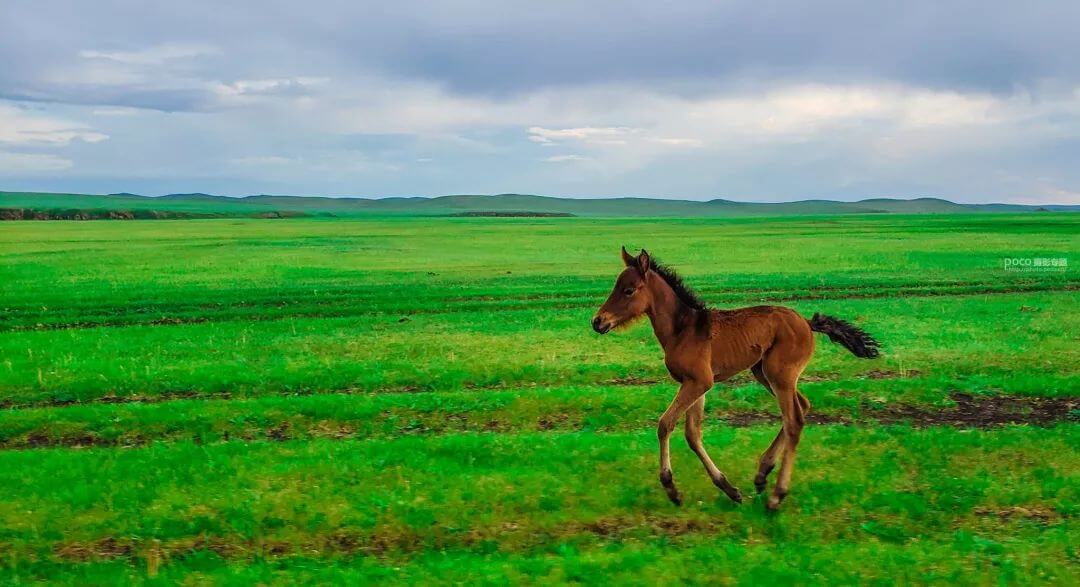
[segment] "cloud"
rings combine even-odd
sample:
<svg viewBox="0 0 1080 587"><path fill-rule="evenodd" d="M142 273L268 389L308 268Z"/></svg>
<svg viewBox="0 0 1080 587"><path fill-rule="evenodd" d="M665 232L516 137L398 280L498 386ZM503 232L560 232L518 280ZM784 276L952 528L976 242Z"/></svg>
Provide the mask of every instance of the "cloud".
<svg viewBox="0 0 1080 587"><path fill-rule="evenodd" d="M571 154L567 154L565 155L560 155L550 156L544 159L542 159L546 162L557 163L564 162L583 161L587 159L579 155Z"/></svg>
<svg viewBox="0 0 1080 587"><path fill-rule="evenodd" d="M226 10L207 0L192 0L163 11L147 3L103 0L90 4L62 0L63 10L42 10L36 1L0 2L0 146L27 155L51 152L88 183L110 181L110 191L253 191L394 194L506 191L607 195L634 192L663 196L792 199L815 196L852 198L883 193L991 199L1063 196L1080 191L1080 64L1080 36L1073 34L1080 3L934 2L922 0L886 7L847 0L826 0L810 5L788 1L757 11L744 3L684 2L677 9L647 2L603 0L573 4L538 4L526 10L497 10L485 2L462 3L447 11L430 0L385 6L375 15L368 7L312 0L300 6L239 1ZM38 174L27 185L78 189ZM545 160L572 155L587 165L545 165Z"/></svg>
<svg viewBox="0 0 1080 587"><path fill-rule="evenodd" d="M1033 204L1047 203L1073 205L1080 205L1080 189L1064 189L1060 187L1043 182L1038 190L1034 194L1019 196L1015 201Z"/></svg>
<svg viewBox="0 0 1080 587"><path fill-rule="evenodd" d="M104 108L96 108L91 111L92 116L120 117L118 116L136 116L143 112L141 110L136 108L124 107L106 107Z"/></svg>
<svg viewBox="0 0 1080 587"><path fill-rule="evenodd" d="M478 177L492 178L488 191L580 192L780 199L878 195L968 194L983 199L1043 192L1032 178L1050 173L1061 190L1075 189L1078 180L1065 163L1029 156L1080 136L1080 95L1074 90L1004 95L976 92L943 91L892 84L789 84L685 96L629 86L592 86L495 98L456 95L434 85L371 78L360 84L331 79L308 85L303 93L278 92L279 83L236 85L244 105L222 103L197 115L100 116L94 126L78 126L80 133L145 135L142 147L117 148L115 173L124 173L134 152L153 154L160 147L144 130L171 137L169 155L143 165L169 174L210 173L255 185L272 181L275 193L333 189L355 195L353 185L383 186L373 195L486 191L474 183ZM560 166L576 173L533 177L528 164L537 162L589 164ZM1020 178L1010 183L993 182L986 166L1006 170ZM259 153L272 144L289 144L290 155ZM437 158L441 165L417 165L417 159ZM540 149L566 149L557 155L539 154ZM57 134L58 141L85 142ZM397 177L374 184L373 178Z"/></svg>
<svg viewBox="0 0 1080 587"><path fill-rule="evenodd" d="M181 57L195 52L165 51L150 48L143 51L117 52L80 51L43 67L31 77L6 84L0 80L0 96L8 99L58 104L91 105L109 109L152 109L166 111L201 111L213 104L217 95L215 90L221 83L208 77L205 64Z"/></svg>
<svg viewBox="0 0 1080 587"><path fill-rule="evenodd" d="M384 7L373 13L367 6L317 0L290 6L237 1L227 11L211 0L192 0L163 11L149 4L104 0L92 3L64 2L64 10L46 11L33 2L10 0L0 12L0 51L19 59L6 60L0 87L21 92L32 89L55 99L78 100L78 93L51 93L39 83L43 73L102 64L134 67L197 68L202 81L256 79L316 75L336 78L378 76L396 80L426 81L459 95L502 97L594 84L639 86L686 96L784 80L793 83L890 83L935 89L1003 93L1053 80L1080 79L1080 38L1072 31L1080 16L1078 3L1050 2L1025 5L1001 0L942 2L923 0L885 6L847 0L825 0L809 5L791 0L774 3L769 10L750 9L745 3L689 0L676 9L643 1L598 0L577 5L541 4L526 10L495 10L489 2L456 3L452 11L430 0ZM164 111L176 107L173 102L159 105Z"/></svg>
<svg viewBox="0 0 1080 587"><path fill-rule="evenodd" d="M170 43L146 47L134 50L120 51L108 51L84 49L77 53L80 58L92 60L102 60L126 65L145 66L159 66L171 61L187 59L218 54L218 49L210 45L193 43Z"/></svg>
<svg viewBox="0 0 1080 587"><path fill-rule="evenodd" d="M673 147L700 147L704 145L704 141L694 138L678 138L655 136L641 128L621 127L585 127L561 129L549 129L535 126L528 129L530 141L546 146L554 146L570 141L574 141L593 146L623 146L635 141L639 141Z"/></svg>
<svg viewBox="0 0 1080 587"><path fill-rule="evenodd" d="M261 174L288 174L296 171L339 175L347 175L351 173L388 172L398 172L404 167L400 164L394 164L376 160L362 153L354 151L315 152L303 157L290 157L275 155L249 156L230 159L229 163L233 166L243 168L257 168Z"/></svg>
<svg viewBox="0 0 1080 587"><path fill-rule="evenodd" d="M626 144L627 138L632 135L641 133L641 129L626 127L587 127L560 129L549 129L535 126L528 129L529 135L529 140L543 144L553 144L561 140L571 139L591 144L598 144L619 145Z"/></svg>
<svg viewBox="0 0 1080 587"><path fill-rule="evenodd" d="M664 145L686 147L702 147L705 143L699 139L681 138L657 137L651 137L647 140Z"/></svg>
<svg viewBox="0 0 1080 587"><path fill-rule="evenodd" d="M74 141L80 141L88 143L96 143L109 139L108 135L92 130L84 124L27 113L24 109L0 103L0 143L27 145L43 145L58 146L67 145Z"/></svg>
<svg viewBox="0 0 1080 587"><path fill-rule="evenodd" d="M216 93L225 96L234 96L303 94L308 89L314 86L326 83L329 78L307 77L298 77L295 78L248 80L241 80L225 83L217 83L213 88Z"/></svg>
<svg viewBox="0 0 1080 587"><path fill-rule="evenodd" d="M45 172L52 172L65 170L71 168L73 164L71 160L51 154L10 152L0 150L0 174L10 176L33 175Z"/></svg>
<svg viewBox="0 0 1080 587"><path fill-rule="evenodd" d="M287 157L275 156L253 156L234 158L230 160L232 164L245 167L278 166L294 164L295 160Z"/></svg>

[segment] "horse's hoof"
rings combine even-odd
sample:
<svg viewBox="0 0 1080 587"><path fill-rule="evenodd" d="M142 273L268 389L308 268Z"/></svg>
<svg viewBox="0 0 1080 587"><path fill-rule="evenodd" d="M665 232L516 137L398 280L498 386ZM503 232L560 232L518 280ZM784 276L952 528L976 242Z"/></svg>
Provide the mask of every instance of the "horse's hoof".
<svg viewBox="0 0 1080 587"><path fill-rule="evenodd" d="M682 499L679 493L675 491L668 491L668 496L670 500L674 505L678 506L682 506Z"/></svg>
<svg viewBox="0 0 1080 587"><path fill-rule="evenodd" d="M660 480L670 500L676 505L681 505L682 501L678 491L675 486L671 470L665 470L660 472Z"/></svg>
<svg viewBox="0 0 1080 587"><path fill-rule="evenodd" d="M786 496L786 494L781 494L775 493L770 495L767 501L766 505L767 509L771 511L775 511L779 510L781 504Z"/></svg>
<svg viewBox="0 0 1080 587"><path fill-rule="evenodd" d="M766 488L767 484L767 480L765 476L759 476L755 478L754 483L755 491L759 494L764 492Z"/></svg>
<svg viewBox="0 0 1080 587"><path fill-rule="evenodd" d="M743 503L743 496L740 491L735 487L732 493L725 493L730 499L736 503Z"/></svg>
<svg viewBox="0 0 1080 587"><path fill-rule="evenodd" d="M737 503L742 503L743 497L739 489L731 484L725 478L718 481L714 480L714 484L728 497L733 501Z"/></svg>
<svg viewBox="0 0 1080 587"><path fill-rule="evenodd" d="M775 466L776 465L771 465L763 470L759 470L758 474L754 477L754 485L757 493L761 493L765 491L769 474L771 473Z"/></svg>

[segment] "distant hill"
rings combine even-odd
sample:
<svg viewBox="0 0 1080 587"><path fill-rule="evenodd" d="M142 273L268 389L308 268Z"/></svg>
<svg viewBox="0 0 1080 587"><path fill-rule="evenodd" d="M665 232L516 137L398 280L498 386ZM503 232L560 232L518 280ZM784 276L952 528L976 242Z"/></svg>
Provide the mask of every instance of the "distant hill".
<svg viewBox="0 0 1080 587"><path fill-rule="evenodd" d="M1078 211L1080 206L1054 205L1033 206L1009 204L960 204L937 198L898 199L878 198L849 202L814 200L779 203L756 203L725 200L695 201L626 197L603 199L576 199L516 194L486 195L455 195L435 197L343 198L258 195L237 198L198 193L150 197L127 193L100 195L0 191L0 219L44 219L252 217L411 215L434 216L503 216L556 215L626 217L715 217L860 214L906 214L994 212Z"/></svg>

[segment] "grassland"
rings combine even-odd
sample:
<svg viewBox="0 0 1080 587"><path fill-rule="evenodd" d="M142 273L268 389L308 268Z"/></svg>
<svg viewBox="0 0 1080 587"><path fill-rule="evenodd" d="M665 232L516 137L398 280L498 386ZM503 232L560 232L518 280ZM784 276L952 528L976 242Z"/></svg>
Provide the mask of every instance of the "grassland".
<svg viewBox="0 0 1080 587"><path fill-rule="evenodd" d="M497 584L509 580L597 583L675 580L708 583L1078 583L1080 558L1076 545L1080 468L1077 399L1080 394L1080 304L1075 266L1059 271L1004 271L1005 257L1079 258L1080 218L1064 213L1029 214L700 219L504 218L231 219L140 222L11 222L0 228L0 581L72 583L428 582ZM622 245L644 247L677 267L704 297L718 306L779 303L854 319L884 342L884 358L864 362L823 341L801 387L815 405L784 511L769 516L759 501L734 507L712 487L692 453L675 440L675 473L688 501L681 509L669 504L655 481L655 420L674 392L647 324L601 339L587 322L612 285ZM710 391L705 443L727 474L748 491L755 458L776 431L769 395L743 376Z"/></svg>

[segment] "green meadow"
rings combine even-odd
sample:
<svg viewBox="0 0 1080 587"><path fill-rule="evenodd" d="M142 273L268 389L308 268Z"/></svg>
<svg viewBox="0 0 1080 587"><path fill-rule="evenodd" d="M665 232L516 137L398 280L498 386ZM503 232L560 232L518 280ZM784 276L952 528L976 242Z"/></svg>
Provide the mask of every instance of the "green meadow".
<svg viewBox="0 0 1080 587"><path fill-rule="evenodd" d="M1080 276L1080 216L1070 212L1010 214L866 215L670 219L398 217L1 222L0 234L0 582L16 584L466 583L797 584L1080 584ZM621 270L619 246L649 249L715 307L779 304L849 319L882 341L882 358L859 360L822 337L800 387L814 405L783 510L767 513L760 497L735 506L714 487L678 433L672 438L675 475L686 502L669 504L657 480L655 421L675 393L647 321L601 338L588 324ZM748 495L757 459L780 426L772 397L749 377L718 383L708 394L705 444L719 467ZM1065 266L1006 268L1006 259L1067 259Z"/></svg>

